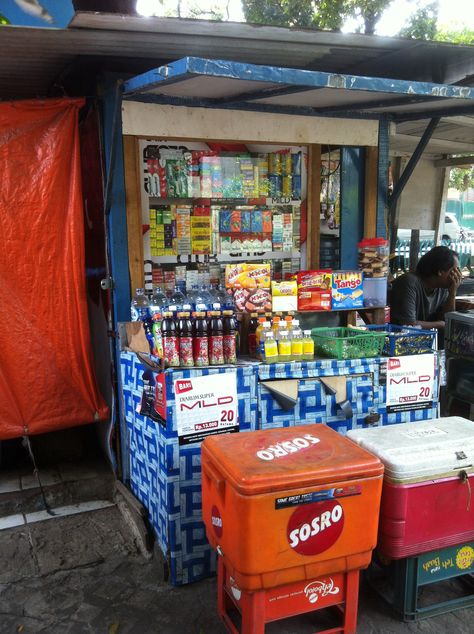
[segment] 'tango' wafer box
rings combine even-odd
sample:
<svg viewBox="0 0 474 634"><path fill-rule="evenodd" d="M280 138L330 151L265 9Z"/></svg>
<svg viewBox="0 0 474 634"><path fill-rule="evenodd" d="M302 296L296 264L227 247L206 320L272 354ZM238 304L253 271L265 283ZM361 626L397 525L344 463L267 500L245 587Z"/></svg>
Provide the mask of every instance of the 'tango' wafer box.
<svg viewBox="0 0 474 634"><path fill-rule="evenodd" d="M359 271L335 271L332 276L332 309L356 308L360 308L364 306L363 297L363 273Z"/></svg>

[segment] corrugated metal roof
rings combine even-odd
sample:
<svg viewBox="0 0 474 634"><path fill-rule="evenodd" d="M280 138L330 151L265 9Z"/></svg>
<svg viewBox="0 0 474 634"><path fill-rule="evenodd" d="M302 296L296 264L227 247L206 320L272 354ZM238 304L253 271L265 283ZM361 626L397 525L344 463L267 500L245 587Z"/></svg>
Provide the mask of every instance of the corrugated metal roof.
<svg viewBox="0 0 474 634"><path fill-rule="evenodd" d="M197 56L253 63L312 69L321 71L449 83L464 81L474 74L474 47L461 46L381 37L200 20L185 20L170 18L145 18L112 14L77 13L67 29L49 29L8 26L1 27L0 34L2 53L0 64L0 98L43 96L50 94L55 84L67 75L71 66L84 60L100 62L107 58L115 60L115 68L127 73L132 59L136 63L132 72L143 71L185 56Z"/></svg>

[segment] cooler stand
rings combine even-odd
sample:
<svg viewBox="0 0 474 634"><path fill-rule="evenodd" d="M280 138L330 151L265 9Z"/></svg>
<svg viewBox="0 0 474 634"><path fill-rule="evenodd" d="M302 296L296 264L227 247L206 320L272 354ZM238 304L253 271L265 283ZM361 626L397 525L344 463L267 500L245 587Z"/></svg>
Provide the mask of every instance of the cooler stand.
<svg viewBox="0 0 474 634"><path fill-rule="evenodd" d="M404 559L396 560L385 566L374 561L366 574L367 581L372 589L391 606L394 611L405 621L415 621L456 610L474 606L474 542L469 542L460 545L437 550ZM421 607L419 606L420 590L425 586L456 578L469 594L459 592L460 596Z"/></svg>
<svg viewBox="0 0 474 634"><path fill-rule="evenodd" d="M340 613L343 621L341 625L330 629L320 630L318 634L356 634L359 582L359 570L330 574L318 579L300 581L268 589L251 592L240 590L226 569L223 556L218 556L217 585L217 601L218 613L230 634L264 634L266 624L275 621L334 606ZM241 630L239 631L230 616L229 610L237 610L241 616Z"/></svg>

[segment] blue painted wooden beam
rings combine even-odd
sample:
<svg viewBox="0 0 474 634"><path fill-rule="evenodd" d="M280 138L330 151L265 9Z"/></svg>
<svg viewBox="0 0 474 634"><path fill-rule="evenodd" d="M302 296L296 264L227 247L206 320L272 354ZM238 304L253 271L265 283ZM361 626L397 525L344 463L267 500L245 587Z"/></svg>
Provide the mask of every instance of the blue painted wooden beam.
<svg viewBox="0 0 474 634"><path fill-rule="evenodd" d="M148 91L161 85L184 80L191 76L203 76L262 82L270 84L319 88L341 89L394 94L402 94L454 98L459 99L474 99L474 88L422 82L339 74L311 70L293 69L263 65L250 64L221 60L214 60L191 57L186 57L133 78L125 82L124 89L125 94Z"/></svg>
<svg viewBox="0 0 474 634"><path fill-rule="evenodd" d="M389 149L389 130L390 122L387 117L379 121L378 148L377 198L376 207L376 233L377 237L386 237L387 233L387 207L388 185Z"/></svg>
<svg viewBox="0 0 474 634"><path fill-rule="evenodd" d="M395 185L392 194L389 199L389 206L393 208L401 194L413 172L436 128L439 123L440 119L439 117L431 119L421 138L398 181Z"/></svg>
<svg viewBox="0 0 474 634"><path fill-rule="evenodd" d="M341 183L340 212L341 220L340 237L341 269L358 269L358 254L357 245L363 235L364 213L364 174L365 154L363 148L342 147L341 152Z"/></svg>

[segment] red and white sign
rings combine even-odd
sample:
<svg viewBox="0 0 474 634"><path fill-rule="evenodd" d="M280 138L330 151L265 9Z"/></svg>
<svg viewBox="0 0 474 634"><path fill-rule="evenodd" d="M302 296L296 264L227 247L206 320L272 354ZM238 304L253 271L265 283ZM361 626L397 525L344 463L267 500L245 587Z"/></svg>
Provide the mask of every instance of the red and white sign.
<svg viewBox="0 0 474 634"><path fill-rule="evenodd" d="M389 358L387 363L386 396L387 413L416 409L431 408L436 388L435 375L436 356L431 354L421 354L394 358Z"/></svg>
<svg viewBox="0 0 474 634"><path fill-rule="evenodd" d="M207 435L239 431L236 371L229 372L186 379L175 379L174 384L175 406L177 429L180 444L187 444L201 441Z"/></svg>
<svg viewBox="0 0 474 634"><path fill-rule="evenodd" d="M221 514L218 508L214 505L211 510L211 523L216 537L221 538L223 533L223 523Z"/></svg>
<svg viewBox="0 0 474 634"><path fill-rule="evenodd" d="M321 553L333 546L340 536L344 526L344 511L341 503L336 500L325 500L323 501L301 506L290 517L287 527L287 536L290 547L300 554L310 556Z"/></svg>

